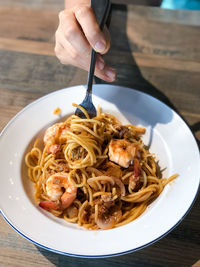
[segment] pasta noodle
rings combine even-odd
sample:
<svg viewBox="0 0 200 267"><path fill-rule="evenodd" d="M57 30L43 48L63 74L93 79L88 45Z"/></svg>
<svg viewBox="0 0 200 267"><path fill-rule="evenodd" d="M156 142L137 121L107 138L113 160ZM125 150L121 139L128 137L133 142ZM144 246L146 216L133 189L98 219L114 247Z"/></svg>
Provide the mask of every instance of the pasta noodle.
<svg viewBox="0 0 200 267"><path fill-rule="evenodd" d="M74 115L70 116L65 122L57 123L46 130L44 137L44 148L40 149L36 140L31 151L26 154L25 160L28 170L28 177L34 183L36 203L56 216L62 217L67 221L71 223L75 223L88 229L109 229L124 225L134 220L144 212L150 203L160 195L166 185L177 177L176 174L167 179L160 177L160 171L154 155L151 154L141 139L141 135L145 133L145 129L131 125L122 125L113 115L103 113L98 107L97 117L90 119L86 110L77 105L72 104L76 107L81 108L86 118L82 119Z"/></svg>

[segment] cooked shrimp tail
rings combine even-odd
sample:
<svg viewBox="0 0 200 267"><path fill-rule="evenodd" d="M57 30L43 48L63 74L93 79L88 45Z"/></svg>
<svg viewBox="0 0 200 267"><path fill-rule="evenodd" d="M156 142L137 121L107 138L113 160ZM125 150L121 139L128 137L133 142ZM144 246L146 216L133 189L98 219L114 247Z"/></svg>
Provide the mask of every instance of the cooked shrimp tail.
<svg viewBox="0 0 200 267"><path fill-rule="evenodd" d="M60 209L60 204L59 206L56 202L52 201L41 201L39 204L40 207L48 211L52 210L56 210Z"/></svg>
<svg viewBox="0 0 200 267"><path fill-rule="evenodd" d="M73 192L70 193L66 191L62 196L61 199L62 209L65 209L69 207L73 202L76 197L76 192L77 191Z"/></svg>

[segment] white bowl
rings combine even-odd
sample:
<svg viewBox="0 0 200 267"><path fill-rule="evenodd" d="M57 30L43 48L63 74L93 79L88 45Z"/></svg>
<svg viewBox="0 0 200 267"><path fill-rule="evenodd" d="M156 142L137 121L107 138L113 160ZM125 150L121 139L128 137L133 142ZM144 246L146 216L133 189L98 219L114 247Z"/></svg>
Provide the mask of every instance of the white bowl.
<svg viewBox="0 0 200 267"><path fill-rule="evenodd" d="M57 116L53 115L53 110L60 106L63 118L75 112L71 102L81 103L84 97L85 91L84 86L79 86L68 88L54 92L39 99L26 107L11 120L2 132L0 138L0 150L1 178L0 197L1 213L8 223L20 234L37 245L57 253L80 257L109 257L135 251L151 244L161 238L174 228L184 217L193 203L198 190L200 178L200 160L198 147L190 130L180 116L164 104L149 95L128 88L106 85L95 85L93 99L95 105L100 104L104 111L115 115L124 123L128 122L146 127L147 131L143 139L145 143L151 145L151 152L155 153L162 168L166 168L164 176L168 177L175 173L179 173L179 178L167 185L162 193L139 218L128 224L114 229L92 231L84 229L54 216L36 206L33 197L33 184L27 179L27 170L24 163L24 156L33 143L35 138L42 135L44 129L58 120Z"/></svg>

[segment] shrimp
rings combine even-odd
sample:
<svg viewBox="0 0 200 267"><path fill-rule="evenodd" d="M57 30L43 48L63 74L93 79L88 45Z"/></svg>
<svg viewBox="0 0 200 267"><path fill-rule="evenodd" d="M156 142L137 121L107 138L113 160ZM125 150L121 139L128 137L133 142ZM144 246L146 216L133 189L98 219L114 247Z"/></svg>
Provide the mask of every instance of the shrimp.
<svg viewBox="0 0 200 267"><path fill-rule="evenodd" d="M48 153L55 154L59 151L60 151L60 145L58 144L52 144L54 145L50 145L47 150Z"/></svg>
<svg viewBox="0 0 200 267"><path fill-rule="evenodd" d="M48 147L47 150L48 153L56 154L60 149L59 141L60 137L61 137L66 134L69 129L64 123L56 123L47 129L44 135L43 142L44 140L44 145Z"/></svg>
<svg viewBox="0 0 200 267"><path fill-rule="evenodd" d="M52 175L47 179L46 186L46 190L48 197L52 200L48 201L40 201L39 206L46 210L63 210L67 208L72 204L76 197L77 193L77 189L74 185L69 182L68 178L68 174L64 173L59 173Z"/></svg>
<svg viewBox="0 0 200 267"><path fill-rule="evenodd" d="M136 152L136 148L134 144L124 139L112 139L109 145L109 159L112 161L125 168L128 168L131 163L132 165Z"/></svg>
<svg viewBox="0 0 200 267"><path fill-rule="evenodd" d="M134 190L136 186L140 180L141 174L141 167L138 159L136 158L134 158L134 162L133 173L129 178L129 186L131 190Z"/></svg>
<svg viewBox="0 0 200 267"><path fill-rule="evenodd" d="M60 134L61 126L62 128L63 123L57 123L53 125L46 130L43 140L45 145L50 145L55 144Z"/></svg>

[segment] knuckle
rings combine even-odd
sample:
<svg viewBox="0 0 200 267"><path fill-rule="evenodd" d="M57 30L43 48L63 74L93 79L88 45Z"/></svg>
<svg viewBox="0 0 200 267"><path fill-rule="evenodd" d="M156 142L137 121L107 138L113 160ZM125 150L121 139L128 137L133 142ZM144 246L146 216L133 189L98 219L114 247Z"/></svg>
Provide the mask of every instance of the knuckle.
<svg viewBox="0 0 200 267"><path fill-rule="evenodd" d="M59 59L60 62L62 59L61 54L59 53L57 55L56 53L56 57Z"/></svg>
<svg viewBox="0 0 200 267"><path fill-rule="evenodd" d="M58 55L57 58L59 59L60 63L64 65L68 64L68 60L63 56L62 55Z"/></svg>
<svg viewBox="0 0 200 267"><path fill-rule="evenodd" d="M84 17L88 15L88 14L91 10L92 9L88 6L85 5L77 7L75 11L76 15L76 16L80 17Z"/></svg>
<svg viewBox="0 0 200 267"><path fill-rule="evenodd" d="M61 47L56 45L54 49L56 56L57 57L61 64L67 64L67 58L63 56L63 53Z"/></svg>
<svg viewBox="0 0 200 267"><path fill-rule="evenodd" d="M60 11L58 15L59 19L61 20L65 17L65 13L64 10L62 11Z"/></svg>
<svg viewBox="0 0 200 267"><path fill-rule="evenodd" d="M77 34L77 30L76 27L75 27L72 25L68 27L67 28L65 32L65 37L67 40L71 40L74 39L75 35Z"/></svg>
<svg viewBox="0 0 200 267"><path fill-rule="evenodd" d="M71 53L71 57L73 61L77 61L79 57L79 56L78 52L74 51Z"/></svg>
<svg viewBox="0 0 200 267"><path fill-rule="evenodd" d="M59 60L61 64L66 65L67 63L63 58L59 58Z"/></svg>
<svg viewBox="0 0 200 267"><path fill-rule="evenodd" d="M58 15L60 23L60 24L67 23L65 22L70 21L71 15L71 11L67 10L62 10L64 11L60 11Z"/></svg>
<svg viewBox="0 0 200 267"><path fill-rule="evenodd" d="M64 11L60 11L58 15L59 19L59 20L61 24L67 22L65 21L70 20L71 14L72 13L68 10L62 10Z"/></svg>
<svg viewBox="0 0 200 267"><path fill-rule="evenodd" d="M55 39L57 40L59 36L59 34L58 30L56 30L55 35Z"/></svg>
<svg viewBox="0 0 200 267"><path fill-rule="evenodd" d="M55 55L56 54L57 56L58 52L58 49L56 45L54 48Z"/></svg>
<svg viewBox="0 0 200 267"><path fill-rule="evenodd" d="M54 47L54 51L57 57L59 56L60 52L60 50L58 46L57 45Z"/></svg>

